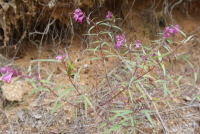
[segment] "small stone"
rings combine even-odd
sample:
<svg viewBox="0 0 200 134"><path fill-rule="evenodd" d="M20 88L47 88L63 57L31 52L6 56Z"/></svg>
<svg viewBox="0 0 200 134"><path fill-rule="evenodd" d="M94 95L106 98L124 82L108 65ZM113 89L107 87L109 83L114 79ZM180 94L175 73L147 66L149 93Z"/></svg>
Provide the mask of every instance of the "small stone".
<svg viewBox="0 0 200 134"><path fill-rule="evenodd" d="M187 102L193 100L191 98L187 96L183 96L183 100Z"/></svg>
<svg viewBox="0 0 200 134"><path fill-rule="evenodd" d="M88 64L84 64L84 69L87 69L85 70L89 69L89 65Z"/></svg>
<svg viewBox="0 0 200 134"><path fill-rule="evenodd" d="M37 123L39 124L37 125L39 125L43 124L42 123L41 119L40 121L39 119Z"/></svg>

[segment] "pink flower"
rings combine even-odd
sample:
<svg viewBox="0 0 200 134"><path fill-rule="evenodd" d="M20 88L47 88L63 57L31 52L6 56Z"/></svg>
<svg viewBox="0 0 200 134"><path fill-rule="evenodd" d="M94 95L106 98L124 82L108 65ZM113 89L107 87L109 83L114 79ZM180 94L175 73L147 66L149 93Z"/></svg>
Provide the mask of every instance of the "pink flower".
<svg viewBox="0 0 200 134"><path fill-rule="evenodd" d="M59 60L63 59L66 55L61 55L63 56L57 56L56 59Z"/></svg>
<svg viewBox="0 0 200 134"><path fill-rule="evenodd" d="M106 16L107 19L110 19L113 14L111 13L113 12L108 11L108 14Z"/></svg>
<svg viewBox="0 0 200 134"><path fill-rule="evenodd" d="M13 73L13 76L17 76L22 74L23 73L19 72L11 67L2 67L1 69L0 67L0 71L2 74Z"/></svg>
<svg viewBox="0 0 200 134"><path fill-rule="evenodd" d="M141 41L137 40L136 39L135 43L136 41L135 48L139 48L141 44Z"/></svg>
<svg viewBox="0 0 200 134"><path fill-rule="evenodd" d="M175 25L174 27L167 27L165 28L163 36L166 37L170 37L172 33L173 34L177 34L178 32L179 25Z"/></svg>
<svg viewBox="0 0 200 134"><path fill-rule="evenodd" d="M122 43L126 43L125 35L123 33L122 35L118 35L116 36L117 42L115 45L116 48L119 49L120 49L120 47Z"/></svg>
<svg viewBox="0 0 200 134"><path fill-rule="evenodd" d="M166 37L170 37L170 33L164 33L164 35L162 36Z"/></svg>
<svg viewBox="0 0 200 134"><path fill-rule="evenodd" d="M1 69L0 67L0 72L3 74L5 74L9 72L10 72L11 68L9 67L2 67Z"/></svg>
<svg viewBox="0 0 200 134"><path fill-rule="evenodd" d="M174 33L174 29L173 28L169 28L171 29L168 29L169 34L170 33Z"/></svg>
<svg viewBox="0 0 200 134"><path fill-rule="evenodd" d="M178 33L179 25L175 25L173 33L175 34Z"/></svg>
<svg viewBox="0 0 200 134"><path fill-rule="evenodd" d="M82 20L86 17L82 11L81 9L76 9L73 14L74 14L74 19L80 23L81 24L82 24Z"/></svg>
<svg viewBox="0 0 200 134"><path fill-rule="evenodd" d="M11 80L13 73L10 73L2 77L2 80L5 82L9 83L13 80Z"/></svg>
<svg viewBox="0 0 200 134"><path fill-rule="evenodd" d="M152 56L153 57L157 56L157 54L155 53L153 53Z"/></svg>
<svg viewBox="0 0 200 134"><path fill-rule="evenodd" d="M81 25L82 23L82 22L85 16L81 16L83 17L79 17L77 20Z"/></svg>
<svg viewBox="0 0 200 134"><path fill-rule="evenodd" d="M147 60L147 57L145 56L141 56L142 60L145 61Z"/></svg>
<svg viewBox="0 0 200 134"><path fill-rule="evenodd" d="M115 46L117 49L120 49L121 44L122 43L118 42L117 43Z"/></svg>
<svg viewBox="0 0 200 134"><path fill-rule="evenodd" d="M37 80L40 81L41 79L41 77L39 76L37 76Z"/></svg>

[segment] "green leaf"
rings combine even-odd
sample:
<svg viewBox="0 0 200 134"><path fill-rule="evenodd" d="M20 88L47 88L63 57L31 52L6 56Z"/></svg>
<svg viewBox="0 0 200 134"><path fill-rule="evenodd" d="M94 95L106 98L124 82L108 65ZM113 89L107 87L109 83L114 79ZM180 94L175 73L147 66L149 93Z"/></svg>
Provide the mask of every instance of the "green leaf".
<svg viewBox="0 0 200 134"><path fill-rule="evenodd" d="M200 103L200 96L196 95L195 96Z"/></svg>
<svg viewBox="0 0 200 134"><path fill-rule="evenodd" d="M196 84L198 76L197 72L194 72L194 81Z"/></svg>
<svg viewBox="0 0 200 134"><path fill-rule="evenodd" d="M103 59L100 57L94 57L96 58L86 59L88 60L92 60Z"/></svg>
<svg viewBox="0 0 200 134"><path fill-rule="evenodd" d="M149 121L152 125L153 127L154 125L154 124L150 115L149 114L150 111L148 110L144 110L141 112L143 112Z"/></svg>
<svg viewBox="0 0 200 134"><path fill-rule="evenodd" d="M39 81L42 83L51 83L51 82L47 80L43 80L43 79Z"/></svg>
<svg viewBox="0 0 200 134"><path fill-rule="evenodd" d="M36 62L62 62L60 60L52 59L40 59L38 60L32 60L31 63Z"/></svg>
<svg viewBox="0 0 200 134"><path fill-rule="evenodd" d="M42 87L38 87L38 90L45 91L51 91L49 89Z"/></svg>
<svg viewBox="0 0 200 134"><path fill-rule="evenodd" d="M162 60L162 57L164 57L170 54L170 52L164 53L166 54L161 55L159 51L158 56L150 57L153 59L159 58L157 59Z"/></svg>
<svg viewBox="0 0 200 134"><path fill-rule="evenodd" d="M114 125L113 127L103 133L105 134L109 134L113 131L120 129L122 126L120 125Z"/></svg>
<svg viewBox="0 0 200 134"><path fill-rule="evenodd" d="M108 34L113 32L105 32L101 31L101 32L98 33L101 34Z"/></svg>
<svg viewBox="0 0 200 134"><path fill-rule="evenodd" d="M54 105L51 113L53 114L55 112L64 104L62 103L57 103L59 104L55 103Z"/></svg>
<svg viewBox="0 0 200 134"><path fill-rule="evenodd" d="M56 99L59 100L69 92L69 91L74 90L74 87L70 87L68 88L59 94L59 97Z"/></svg>
<svg viewBox="0 0 200 134"><path fill-rule="evenodd" d="M163 82L164 93L164 97L168 96L166 95L169 94L171 95L171 93L167 87L165 82Z"/></svg>
<svg viewBox="0 0 200 134"><path fill-rule="evenodd" d="M113 27L120 30L121 31L122 31L120 27L115 26L111 26Z"/></svg>
<svg viewBox="0 0 200 134"><path fill-rule="evenodd" d="M97 49L87 49L87 51L95 51Z"/></svg>
<svg viewBox="0 0 200 134"><path fill-rule="evenodd" d="M112 26L108 23L102 23L98 24L100 25L110 26L108 27Z"/></svg>
<svg viewBox="0 0 200 134"><path fill-rule="evenodd" d="M186 34L180 30L178 29L177 29L185 38L186 36Z"/></svg>
<svg viewBox="0 0 200 134"><path fill-rule="evenodd" d="M37 87L34 81L32 80L30 81L32 86L33 86L34 89L37 89Z"/></svg>
<svg viewBox="0 0 200 134"><path fill-rule="evenodd" d="M85 99L85 100L90 106L92 108L95 110L92 104L88 98L89 97L87 97L84 95L81 96Z"/></svg>
<svg viewBox="0 0 200 134"><path fill-rule="evenodd" d="M103 124L98 127L103 127L107 125L107 123L103 123Z"/></svg>
<svg viewBox="0 0 200 134"><path fill-rule="evenodd" d="M114 55L113 53L107 50L103 50L103 52L104 52Z"/></svg>
<svg viewBox="0 0 200 134"><path fill-rule="evenodd" d="M71 64L69 61L68 64L68 68L67 72L68 76L71 76L74 65L75 64Z"/></svg>
<svg viewBox="0 0 200 134"><path fill-rule="evenodd" d="M32 65L30 65L28 69L28 72L31 72L32 68Z"/></svg>
<svg viewBox="0 0 200 134"><path fill-rule="evenodd" d="M163 71L164 77L166 74L166 72L165 67L163 63L160 63L160 65Z"/></svg>
<svg viewBox="0 0 200 134"><path fill-rule="evenodd" d="M165 39L165 40L167 43L172 44L172 41L168 38Z"/></svg>
<svg viewBox="0 0 200 134"><path fill-rule="evenodd" d="M186 59L183 60L187 61L190 66L194 69L194 68L193 64Z"/></svg>
<svg viewBox="0 0 200 134"><path fill-rule="evenodd" d="M81 66L78 70L78 71L74 76L74 82L75 84L78 80L78 77L82 68Z"/></svg>
<svg viewBox="0 0 200 134"><path fill-rule="evenodd" d="M160 101L160 99L158 98L152 98L152 100L156 101Z"/></svg>
<svg viewBox="0 0 200 134"><path fill-rule="evenodd" d="M38 91L39 90L35 89L28 94L27 98L30 97L30 96Z"/></svg>
<svg viewBox="0 0 200 134"><path fill-rule="evenodd" d="M109 43L108 42L104 42L100 45L103 47L103 45L108 45L109 47Z"/></svg>
<svg viewBox="0 0 200 134"><path fill-rule="evenodd" d="M90 31L96 26L91 26L91 27L88 31L89 35L90 33Z"/></svg>
<svg viewBox="0 0 200 134"><path fill-rule="evenodd" d="M189 36L185 41L184 39L183 43L184 43L188 42L194 35Z"/></svg>
<svg viewBox="0 0 200 134"><path fill-rule="evenodd" d="M96 35L97 36L99 34L82 34L85 35L93 36Z"/></svg>
<svg viewBox="0 0 200 134"><path fill-rule="evenodd" d="M121 116L123 116L134 112L130 110L121 110L119 111L114 111L117 112L121 112L119 113L118 113L114 116L112 117L115 118Z"/></svg>
<svg viewBox="0 0 200 134"><path fill-rule="evenodd" d="M140 84L136 84L137 89L143 94L141 95L145 95L144 91L142 89L139 85Z"/></svg>
<svg viewBox="0 0 200 134"><path fill-rule="evenodd" d="M87 119L88 106L87 100L85 99L84 98L84 102L85 112L85 116Z"/></svg>
<svg viewBox="0 0 200 134"><path fill-rule="evenodd" d="M106 55L108 56L104 56L107 57L118 57L115 55Z"/></svg>
<svg viewBox="0 0 200 134"><path fill-rule="evenodd" d="M95 41L93 42L89 43L91 44L101 43L103 41Z"/></svg>
<svg viewBox="0 0 200 134"><path fill-rule="evenodd" d="M55 91L60 89L64 87L66 87L66 85L62 85L60 86L55 88L52 90L56 90Z"/></svg>
<svg viewBox="0 0 200 134"><path fill-rule="evenodd" d="M113 35L110 33L108 33L109 36L113 43L114 39L113 41Z"/></svg>
<svg viewBox="0 0 200 134"><path fill-rule="evenodd" d="M176 80L179 81L184 77L181 75L182 76L178 76L180 77Z"/></svg>
<svg viewBox="0 0 200 134"><path fill-rule="evenodd" d="M47 81L51 81L50 80L52 77L55 70L55 68L49 76L48 75Z"/></svg>

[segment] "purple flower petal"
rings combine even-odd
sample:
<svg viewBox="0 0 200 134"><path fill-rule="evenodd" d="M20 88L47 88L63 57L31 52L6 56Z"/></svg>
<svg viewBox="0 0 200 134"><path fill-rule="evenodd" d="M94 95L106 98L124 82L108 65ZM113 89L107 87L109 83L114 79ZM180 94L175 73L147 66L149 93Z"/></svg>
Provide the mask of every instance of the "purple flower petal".
<svg viewBox="0 0 200 134"><path fill-rule="evenodd" d="M178 33L179 25L175 25L174 31L173 32L174 34Z"/></svg>
<svg viewBox="0 0 200 134"><path fill-rule="evenodd" d="M56 59L58 60L60 60L64 57L62 56L57 56Z"/></svg>
<svg viewBox="0 0 200 134"><path fill-rule="evenodd" d="M172 28L171 28L167 31L170 33L174 33L174 29Z"/></svg>
<svg viewBox="0 0 200 134"><path fill-rule="evenodd" d="M122 42L116 42L118 43L114 46L118 49L120 49L121 43Z"/></svg>
<svg viewBox="0 0 200 134"><path fill-rule="evenodd" d="M172 29L172 27L166 27L163 33L164 33L163 36L164 37L170 37L171 34L177 34L178 33L179 25L175 25Z"/></svg>
<svg viewBox="0 0 200 134"><path fill-rule="evenodd" d="M107 19L110 19L112 15L112 12L108 11L108 14L106 16Z"/></svg>
<svg viewBox="0 0 200 134"><path fill-rule="evenodd" d="M118 35L116 36L117 44L115 44L115 47L118 49L120 49L120 47L122 43L126 43L125 35L123 33L122 35Z"/></svg>
<svg viewBox="0 0 200 134"><path fill-rule="evenodd" d="M136 42L135 47L135 48L139 48L141 44L141 41L139 40L134 41Z"/></svg>
<svg viewBox="0 0 200 134"><path fill-rule="evenodd" d="M152 57L157 56L157 55L158 54L154 53L153 52Z"/></svg>
<svg viewBox="0 0 200 134"><path fill-rule="evenodd" d="M166 37L170 37L170 33L164 33L164 35L162 36Z"/></svg>
<svg viewBox="0 0 200 134"><path fill-rule="evenodd" d="M6 74L8 71L8 67L2 67L1 69L0 67L0 71L2 74Z"/></svg>
<svg viewBox="0 0 200 134"><path fill-rule="evenodd" d="M2 80L5 82L9 83L13 80L11 79L13 74L14 73L10 73L2 77Z"/></svg>
<svg viewBox="0 0 200 134"><path fill-rule="evenodd" d="M1 69L0 67L0 71L2 74L13 73L13 76L17 76L22 74L23 73L19 72L11 67L2 67Z"/></svg>
<svg viewBox="0 0 200 134"><path fill-rule="evenodd" d="M137 42L135 45L135 48L139 48L140 46L139 42L138 44Z"/></svg>
<svg viewBox="0 0 200 134"><path fill-rule="evenodd" d="M141 56L142 60L145 61L147 60L146 56Z"/></svg>
<svg viewBox="0 0 200 134"><path fill-rule="evenodd" d="M82 11L80 10L82 9L76 9L73 14L74 14L74 19L80 23L81 24L82 24L82 20L86 17Z"/></svg>
<svg viewBox="0 0 200 134"><path fill-rule="evenodd" d="M82 24L82 20L84 19L84 16L80 17L79 17L77 21L81 24Z"/></svg>
<svg viewBox="0 0 200 134"><path fill-rule="evenodd" d="M65 55L60 55L55 58L58 60L60 60L64 58L65 56L66 58L66 54L62 53Z"/></svg>

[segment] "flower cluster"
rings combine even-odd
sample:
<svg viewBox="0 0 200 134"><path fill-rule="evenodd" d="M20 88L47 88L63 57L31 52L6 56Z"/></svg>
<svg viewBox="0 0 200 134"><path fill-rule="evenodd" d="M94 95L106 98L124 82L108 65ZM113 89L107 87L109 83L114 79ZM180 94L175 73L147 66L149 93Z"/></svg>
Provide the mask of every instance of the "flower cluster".
<svg viewBox="0 0 200 134"><path fill-rule="evenodd" d="M79 9L79 8L75 10L74 13L74 19L80 23L81 25L83 20L85 17L86 17L84 13L83 13L81 9Z"/></svg>
<svg viewBox="0 0 200 134"><path fill-rule="evenodd" d="M108 11L108 14L106 16L107 19L110 19L112 16L113 15L112 12Z"/></svg>
<svg viewBox="0 0 200 134"><path fill-rule="evenodd" d="M6 74L6 75L2 77L2 80L5 82L9 83L13 80L10 78L15 77L23 74L20 73L22 72L19 72L11 67L2 67L1 69L0 67L0 71L2 74Z"/></svg>
<svg viewBox="0 0 200 134"><path fill-rule="evenodd" d="M116 36L117 42L115 45L116 48L119 49L120 49L120 47L122 43L126 43L125 35L123 33L122 35L118 35Z"/></svg>
<svg viewBox="0 0 200 134"><path fill-rule="evenodd" d="M165 28L163 36L166 37L170 37L171 34L175 34L179 32L178 31L179 25L175 25L174 27L167 27Z"/></svg>

